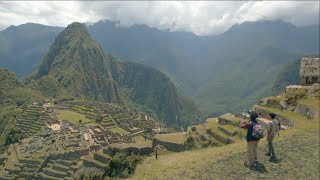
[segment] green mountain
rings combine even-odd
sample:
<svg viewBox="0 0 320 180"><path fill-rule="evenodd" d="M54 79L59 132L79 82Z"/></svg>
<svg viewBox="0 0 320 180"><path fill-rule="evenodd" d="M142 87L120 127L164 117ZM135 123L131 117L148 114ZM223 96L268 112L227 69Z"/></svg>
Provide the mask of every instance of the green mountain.
<svg viewBox="0 0 320 180"><path fill-rule="evenodd" d="M300 59L297 59L283 66L279 72L273 85L272 88L275 93L280 93L280 91L284 90L286 86L291 85L300 84Z"/></svg>
<svg viewBox="0 0 320 180"><path fill-rule="evenodd" d="M201 111L208 115L216 115L231 111L235 112L250 106L261 98L273 93L272 86L283 66L306 54L319 54L319 26L298 27L282 21L270 21L248 22L235 25L222 34L202 37L186 32L171 32L167 30L160 30L143 25L134 25L130 27L120 27L117 22L105 21L100 21L87 27L93 39L100 43L104 50L122 59L150 66L166 74L182 93L192 97ZM41 61L48 46L42 44L39 49L34 46L35 42L45 42L50 45L54 39L49 42L50 33L45 33L41 36L33 33L34 38L24 38L18 34L30 34L23 27L27 25L22 25L9 28L0 32L0 66L9 68L19 75L23 72L32 72ZM42 55L38 58L29 58L24 52L32 51ZM30 47L17 48L19 43L13 44L13 40L22 44L30 44ZM41 28L30 23L36 33ZM21 62L17 63L12 60L21 57ZM5 49L15 53L5 54ZM13 33L2 35L9 30ZM6 44L13 45L7 48ZM5 36L6 41L2 41ZM50 27L53 29L58 27Z"/></svg>
<svg viewBox="0 0 320 180"><path fill-rule="evenodd" d="M77 23L72 23L60 33L50 48L38 70L33 76L33 78L29 83L30 86L41 91L44 96L49 96L56 97L61 94L78 98L127 104L131 107L137 106L144 107L153 112L157 115L158 119L163 120L169 125L176 126L182 126L199 120L201 115L191 100L187 100L179 94L176 88L169 78L159 71L143 65L125 62L121 62L114 56L105 54L99 44L94 41L83 24Z"/></svg>
<svg viewBox="0 0 320 180"><path fill-rule="evenodd" d="M35 101L39 102L44 98L36 91L34 91L29 88L24 86L23 83L17 80L15 74L9 71L8 69L0 68L0 105L1 103L0 110L0 153L3 149L8 135L12 130L16 132L14 128L15 126L15 121L17 114L19 114L25 106Z"/></svg>
<svg viewBox="0 0 320 180"><path fill-rule="evenodd" d="M290 62L282 66L278 73L274 82L272 88L273 91L278 94L285 89L286 86L291 85L299 85L300 83L300 72L301 56L300 58ZM319 57L319 55L306 55L303 57Z"/></svg>
<svg viewBox="0 0 320 180"><path fill-rule="evenodd" d="M45 56L43 61L34 77L36 80L46 78L64 89L71 95L75 97L85 97L91 99L117 103L122 101L121 100L117 83L113 80L110 68L110 61L105 56L101 47L95 42L91 38L83 24L75 23L66 28L65 30L60 33L46 55Z"/></svg>
<svg viewBox="0 0 320 180"><path fill-rule="evenodd" d="M17 26L11 26L4 30L0 32L0 53L1 57L0 63L0 67L5 67L16 73L19 78L25 77L38 68L40 64L44 54L49 50L50 45L58 34L63 28L61 27L55 27L32 23L28 23Z"/></svg>

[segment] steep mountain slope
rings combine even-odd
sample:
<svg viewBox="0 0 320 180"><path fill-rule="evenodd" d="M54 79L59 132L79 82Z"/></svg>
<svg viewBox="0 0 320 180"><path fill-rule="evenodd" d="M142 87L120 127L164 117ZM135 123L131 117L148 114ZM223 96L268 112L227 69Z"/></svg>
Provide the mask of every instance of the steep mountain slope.
<svg viewBox="0 0 320 180"><path fill-rule="evenodd" d="M92 40L84 25L78 23L74 23L66 28L65 30L60 33L44 58L43 62L35 75L35 79L39 79L47 75L54 77L64 89L70 93L70 95L77 97L85 97L96 100L102 100L116 103L121 102L118 86L112 78L109 61L105 57L103 51L99 45Z"/></svg>
<svg viewBox="0 0 320 180"><path fill-rule="evenodd" d="M53 82L54 92L48 94L58 94L59 91L65 93L74 97L118 103L138 104L147 108L153 111L157 114L159 119L164 120L167 124L172 125L184 126L189 122L194 122L200 118L200 114L192 102L185 100L177 91L173 83L162 73L152 68L133 63L125 63L110 55L105 55L101 47L92 39L85 26L79 23L73 23L63 30L59 35L49 50L30 84L39 83L42 79L46 84L48 81ZM42 90L45 96L48 92Z"/></svg>
<svg viewBox="0 0 320 180"><path fill-rule="evenodd" d="M283 66L278 73L273 85L272 88L275 93L278 93L286 87L286 86L296 84L300 84L300 59L298 59L296 60L291 62Z"/></svg>
<svg viewBox="0 0 320 180"><path fill-rule="evenodd" d="M194 91L196 87L191 87L194 80L198 77L198 73L193 73L196 66L191 65L197 65L201 59L198 60L202 53L206 45L205 38L204 37L200 37L188 32L171 32L164 30L160 30L143 25L135 25L131 27L122 27L117 25L117 22L107 21L100 21L88 27L88 29L94 39L101 44L104 49L108 52L115 55L121 59L129 60L154 67L163 72L165 72L184 93L190 93Z"/></svg>
<svg viewBox="0 0 320 180"><path fill-rule="evenodd" d="M212 116L230 111L235 112L248 107L255 103L259 98L273 94L272 86L278 72L283 65L306 54L319 52L319 26L300 27L281 21L272 21L248 22L234 26L224 33L216 36L200 37L194 35L190 33L161 31L141 25L136 25L129 28L117 26L117 22L101 21L89 27L90 32L97 41L101 43L106 50L128 59L152 66L166 73L174 82L180 90L187 94L192 96L198 107L206 114ZM109 41L116 42L116 45L108 43Z"/></svg>
<svg viewBox="0 0 320 180"><path fill-rule="evenodd" d="M54 27L31 23L28 23L17 26L11 26L4 30L0 32L0 52L1 58L0 63L0 67L4 67L8 68L16 73L19 78L24 77L34 71L40 64L44 54L46 52L56 36L64 28L58 27Z"/></svg>
<svg viewBox="0 0 320 180"><path fill-rule="evenodd" d="M118 27L117 22L101 21L88 27L88 29L93 38L102 45L103 49L123 59L154 67L169 76L179 90L188 95L193 97L202 111L208 114L220 114L231 110L238 111L242 108L250 106L261 97L269 94L263 94L272 92L271 88L278 72L283 65L306 54L319 54L319 26L297 27L289 23L281 21L269 21L247 22L233 26L226 32L222 34L214 36L200 37L191 33L183 32L171 32L164 30L159 30L142 25L136 25L129 27ZM20 63L17 67L25 69L29 69L30 65ZM257 77L248 84L248 80L253 77ZM248 94L247 98L243 98L243 94ZM247 70L250 68L259 68L255 70ZM18 54L10 54L15 58ZM258 69L265 70L260 72ZM4 61L2 57L0 61Z"/></svg>

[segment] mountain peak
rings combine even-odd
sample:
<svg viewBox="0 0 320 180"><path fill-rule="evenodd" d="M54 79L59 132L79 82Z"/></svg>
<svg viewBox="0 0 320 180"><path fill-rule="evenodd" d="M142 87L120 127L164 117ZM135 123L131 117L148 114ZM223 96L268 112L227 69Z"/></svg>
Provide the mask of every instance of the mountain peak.
<svg viewBox="0 0 320 180"><path fill-rule="evenodd" d="M61 37L65 38L67 40L73 38L79 38L88 40L92 40L90 35L86 28L85 24L84 24L77 22L72 22L74 23L69 24L61 33L58 38Z"/></svg>

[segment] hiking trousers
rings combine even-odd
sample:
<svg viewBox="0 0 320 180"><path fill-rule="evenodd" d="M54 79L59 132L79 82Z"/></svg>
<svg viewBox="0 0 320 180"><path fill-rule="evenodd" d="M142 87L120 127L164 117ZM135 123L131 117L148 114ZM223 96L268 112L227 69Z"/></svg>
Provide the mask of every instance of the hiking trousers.
<svg viewBox="0 0 320 180"><path fill-rule="evenodd" d="M247 154L248 162L249 164L253 164L256 159L257 161L257 148L259 141L259 140L255 141L248 141L247 144Z"/></svg>
<svg viewBox="0 0 320 180"><path fill-rule="evenodd" d="M275 155L273 143L273 138L269 138L267 139L268 143L268 153L271 154L272 157L275 157Z"/></svg>

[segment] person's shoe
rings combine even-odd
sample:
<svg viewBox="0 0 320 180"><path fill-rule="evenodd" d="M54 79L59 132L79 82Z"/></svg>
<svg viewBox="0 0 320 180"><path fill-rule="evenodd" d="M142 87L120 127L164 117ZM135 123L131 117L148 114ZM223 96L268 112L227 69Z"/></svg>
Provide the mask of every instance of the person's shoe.
<svg viewBox="0 0 320 180"><path fill-rule="evenodd" d="M244 166L250 169L256 169L256 165L253 163L244 163Z"/></svg>
<svg viewBox="0 0 320 180"><path fill-rule="evenodd" d="M265 155L271 157L271 154L269 153L265 153Z"/></svg>
<svg viewBox="0 0 320 180"><path fill-rule="evenodd" d="M270 161L274 161L277 160L276 156L272 156L270 159Z"/></svg>

